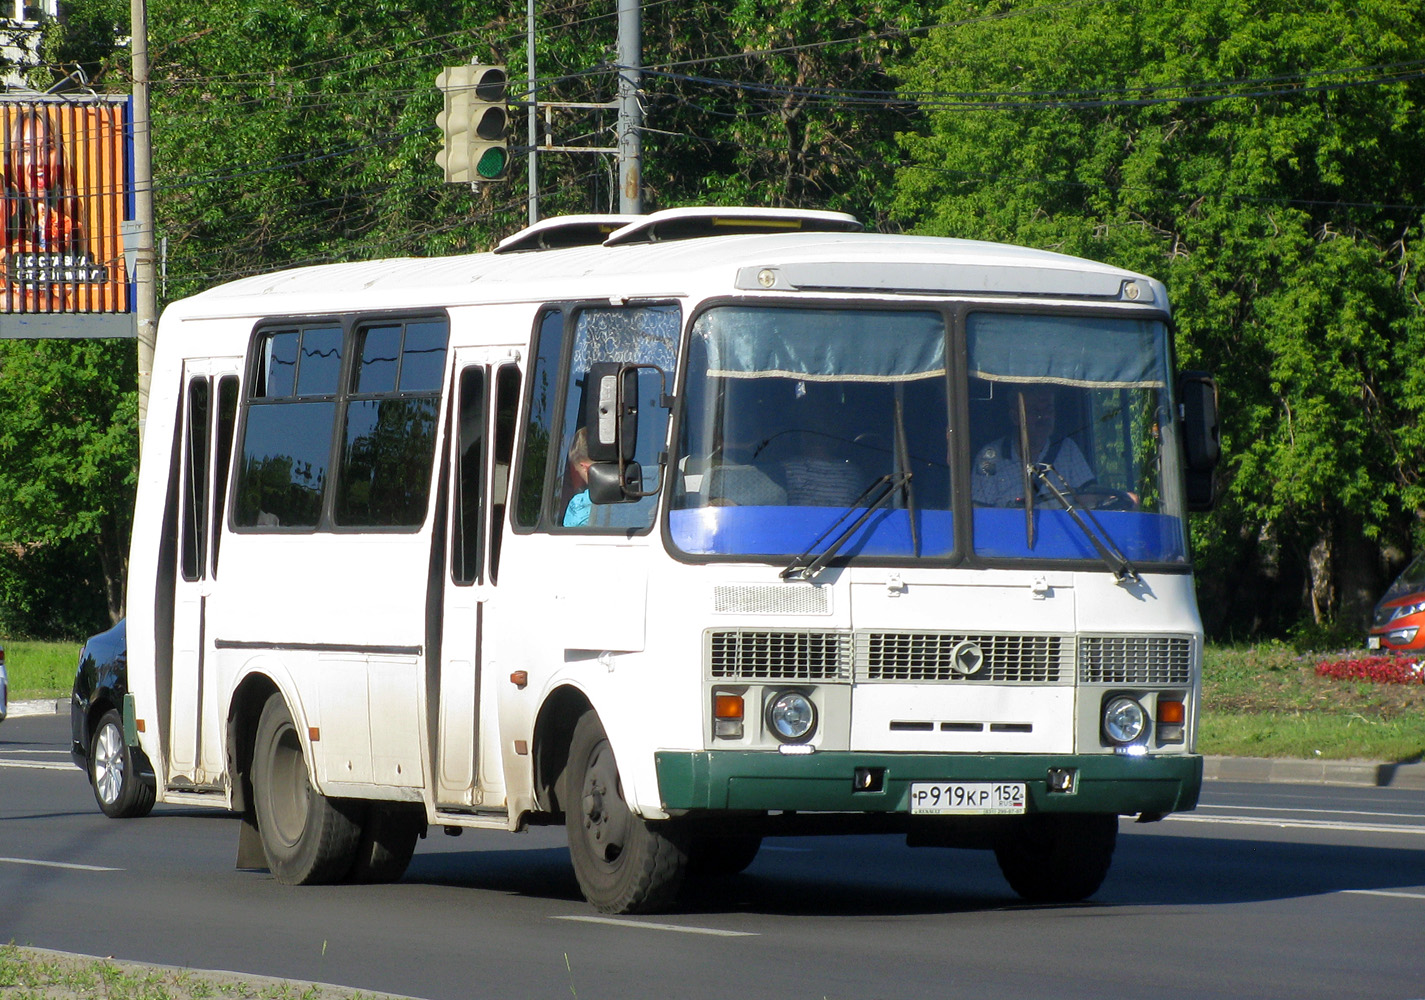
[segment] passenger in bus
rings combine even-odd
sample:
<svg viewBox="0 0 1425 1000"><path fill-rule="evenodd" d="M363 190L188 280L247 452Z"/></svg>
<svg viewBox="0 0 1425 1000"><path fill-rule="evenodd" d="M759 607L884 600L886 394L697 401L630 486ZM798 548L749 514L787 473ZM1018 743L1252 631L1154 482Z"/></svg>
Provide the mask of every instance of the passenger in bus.
<svg viewBox="0 0 1425 1000"><path fill-rule="evenodd" d="M1011 393L1009 406L1011 427L1009 433L984 445L976 455L972 469L972 496L975 504L993 506L1018 506L1024 503L1024 487L1023 462L1020 455L1019 411L1022 396L1031 461L1050 465L1075 493L1092 490L1096 476L1076 443L1069 437L1055 437L1056 400L1054 387L1045 385L1029 385ZM1041 482L1036 480L1036 501L1051 496ZM1063 484L1055 477L1054 485L1062 489Z"/></svg>
<svg viewBox="0 0 1425 1000"><path fill-rule="evenodd" d="M588 488L589 469L593 463L589 458L587 440L587 428L581 426L575 433L568 449L563 494L568 497L562 520L563 525L569 527L583 527L589 525L592 506Z"/></svg>

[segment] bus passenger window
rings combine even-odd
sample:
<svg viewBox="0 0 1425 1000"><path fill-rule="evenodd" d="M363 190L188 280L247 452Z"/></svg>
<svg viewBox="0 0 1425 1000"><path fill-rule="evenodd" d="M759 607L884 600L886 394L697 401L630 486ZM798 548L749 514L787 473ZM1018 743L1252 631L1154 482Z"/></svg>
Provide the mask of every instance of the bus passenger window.
<svg viewBox="0 0 1425 1000"><path fill-rule="evenodd" d="M328 326L263 333L256 344L253 386L245 422L235 498L234 523L242 527L315 527L320 519L335 416L341 357L341 329Z"/></svg>
<svg viewBox="0 0 1425 1000"><path fill-rule="evenodd" d="M347 400L334 511L335 523L344 526L377 527L415 527L424 522L429 498L447 335L445 321L413 321L358 329L359 361L354 382L358 390ZM372 378L367 378L366 367L376 369Z"/></svg>
<svg viewBox="0 0 1425 1000"><path fill-rule="evenodd" d="M506 363L499 368L496 379L495 416L492 481L490 500L491 507L490 528L490 583L497 583L505 514L510 487L510 474L513 457L515 431L520 395L520 376L518 366Z"/></svg>

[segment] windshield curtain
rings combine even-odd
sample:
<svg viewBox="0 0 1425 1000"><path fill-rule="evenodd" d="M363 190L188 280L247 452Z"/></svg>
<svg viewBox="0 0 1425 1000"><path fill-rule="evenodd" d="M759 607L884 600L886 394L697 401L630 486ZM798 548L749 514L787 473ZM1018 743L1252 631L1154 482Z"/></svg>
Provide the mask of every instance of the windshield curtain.
<svg viewBox="0 0 1425 1000"><path fill-rule="evenodd" d="M896 482L895 496L880 505L840 548L841 556L947 556L953 549L951 473L947 457L946 331L938 311L778 308L727 306L704 311L692 328L670 508L670 529L674 545L692 555L796 556L837 527L844 512L866 508L878 490Z"/></svg>
<svg viewBox="0 0 1425 1000"><path fill-rule="evenodd" d="M1167 330L1163 322L1074 315L973 314L966 318L974 549L980 555L1011 558L1090 560L1101 557L1091 532L1132 562L1184 562L1187 556L1178 461L1164 459L1178 455L1169 378Z"/></svg>

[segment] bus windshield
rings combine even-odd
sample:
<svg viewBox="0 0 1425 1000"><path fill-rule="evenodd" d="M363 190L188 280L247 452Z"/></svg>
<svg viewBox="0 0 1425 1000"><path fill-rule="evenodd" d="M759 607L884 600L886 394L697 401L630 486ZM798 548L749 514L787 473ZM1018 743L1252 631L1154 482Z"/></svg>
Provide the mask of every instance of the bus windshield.
<svg viewBox="0 0 1425 1000"><path fill-rule="evenodd" d="M838 559L945 559L956 554L955 510L973 514L969 541L975 555L996 559L1085 560L1161 563L1186 561L1186 545L1174 469L1161 455L1176 454L1168 395L1166 329L1161 322L1083 316L971 313L965 325L968 373L953 393L945 321L940 311L754 307L714 307L701 314L692 328L669 507L671 542L689 556L748 556L812 564L830 548ZM968 403L968 470L957 463L952 405L961 392ZM1026 443L1033 462L1020 461Z"/></svg>

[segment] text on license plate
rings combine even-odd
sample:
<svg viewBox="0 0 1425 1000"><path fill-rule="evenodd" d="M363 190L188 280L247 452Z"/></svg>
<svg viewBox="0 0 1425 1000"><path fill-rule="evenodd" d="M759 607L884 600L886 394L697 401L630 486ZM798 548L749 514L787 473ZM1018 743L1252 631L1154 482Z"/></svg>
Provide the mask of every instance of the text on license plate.
<svg viewBox="0 0 1425 1000"><path fill-rule="evenodd" d="M918 814L1023 814L1026 810L1026 785L1021 782L917 782L910 785L910 813Z"/></svg>

